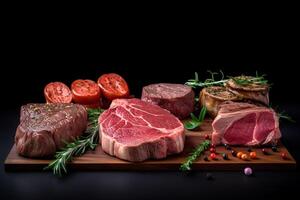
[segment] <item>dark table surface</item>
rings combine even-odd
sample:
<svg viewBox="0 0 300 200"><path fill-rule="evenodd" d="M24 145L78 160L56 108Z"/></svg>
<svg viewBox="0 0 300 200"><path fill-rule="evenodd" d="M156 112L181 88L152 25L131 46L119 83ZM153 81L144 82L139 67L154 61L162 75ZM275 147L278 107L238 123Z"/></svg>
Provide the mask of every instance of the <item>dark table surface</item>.
<svg viewBox="0 0 300 200"><path fill-rule="evenodd" d="M211 172L214 180L206 180L206 172L199 171L188 174L177 172L130 172L126 171L84 172L72 172L67 176L60 179L52 175L51 172L5 172L4 167L4 161L13 143L14 133L19 121L19 110L15 109L1 110L0 155L2 164L0 166L0 195L6 199L85 199L93 198L102 199L158 199L162 198L167 199L186 199L186 197L197 197L197 199L206 197L213 198L217 197L224 198L228 197L232 198L237 197L245 199L264 198L266 197L271 198L285 197L299 193L299 188L300 174L299 169L292 171L269 172L271 171L255 172L254 177L246 177L241 171L237 172ZM300 131L298 123L291 123L284 121L280 124L283 135L283 142L287 147L298 162L300 158ZM300 105L292 104L287 105L281 105L281 108L288 112L295 120L299 122L300 116Z"/></svg>

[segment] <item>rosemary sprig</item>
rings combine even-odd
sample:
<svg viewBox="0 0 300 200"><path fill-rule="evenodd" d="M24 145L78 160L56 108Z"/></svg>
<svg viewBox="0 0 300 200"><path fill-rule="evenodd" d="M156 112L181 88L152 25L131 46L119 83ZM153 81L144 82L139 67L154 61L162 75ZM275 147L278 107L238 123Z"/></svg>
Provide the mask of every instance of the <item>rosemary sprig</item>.
<svg viewBox="0 0 300 200"><path fill-rule="evenodd" d="M59 151L55 153L55 159L44 169L52 169L54 174L55 175L62 176L62 175L67 173L67 169L66 166L68 162L72 161L73 157L82 155L83 154L89 149L94 150L98 144L99 135L98 132L99 128L98 123L98 118L103 111L102 109L88 109L88 121L89 119L88 127L84 135L76 139L72 142L71 143L67 143L66 146Z"/></svg>
<svg viewBox="0 0 300 200"><path fill-rule="evenodd" d="M187 171L191 170L191 166L196 159L206 150L208 149L210 145L210 141L208 140L204 140L202 143L197 146L191 154L191 155L187 157L186 161L180 166L180 170L183 171Z"/></svg>
<svg viewBox="0 0 300 200"><path fill-rule="evenodd" d="M261 75L259 76L257 72L255 77L248 76L228 77L230 79L224 79L224 74L220 69L220 73L219 73L208 71L209 74L210 72L211 78L206 79L204 82L199 81L198 74L199 73L195 72L195 78L193 79L189 79L185 84L193 88L199 87L218 86L222 85L231 79L232 80L237 84L244 86L251 84L264 85L268 84L268 80L264 79L266 75ZM216 80L215 77L217 75L221 75L221 79L220 80Z"/></svg>
<svg viewBox="0 0 300 200"><path fill-rule="evenodd" d="M221 80L216 81L214 76L219 74L215 72L207 71L211 74L211 78L207 79L203 82L199 81L198 74L199 73L195 72L195 77L194 79L190 79L184 84L193 88L200 87L205 87L215 85L222 85L229 80L224 80L224 75L222 71L220 71L221 77L222 75Z"/></svg>
<svg viewBox="0 0 300 200"><path fill-rule="evenodd" d="M287 113L284 112L286 111L282 111L282 112L277 113L279 119L284 119L290 122L294 123L297 122L293 119L292 119L291 115L290 117Z"/></svg>
<svg viewBox="0 0 300 200"><path fill-rule="evenodd" d="M251 84L261 85L265 85L268 84L268 80L265 79L266 74L260 75L259 76L257 71L256 70L256 75L255 77L245 76L244 75L236 77L228 77L231 78L236 84L244 86Z"/></svg>
<svg viewBox="0 0 300 200"><path fill-rule="evenodd" d="M187 121L184 123L184 127L189 130L191 130L195 129L201 125L204 120L207 110L205 106L204 105L201 109L199 116L197 118L193 113L189 114L191 115L191 119Z"/></svg>

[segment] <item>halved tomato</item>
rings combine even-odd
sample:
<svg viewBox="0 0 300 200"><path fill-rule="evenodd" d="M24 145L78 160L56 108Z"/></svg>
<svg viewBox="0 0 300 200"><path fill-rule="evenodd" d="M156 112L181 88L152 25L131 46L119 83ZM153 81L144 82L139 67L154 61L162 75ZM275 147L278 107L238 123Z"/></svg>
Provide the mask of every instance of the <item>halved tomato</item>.
<svg viewBox="0 0 300 200"><path fill-rule="evenodd" d="M72 99L72 94L68 86L61 82L52 82L48 84L47 84L44 89L44 95L47 103L71 103Z"/></svg>
<svg viewBox="0 0 300 200"><path fill-rule="evenodd" d="M80 80L75 80L71 85L71 89L73 96L73 100L75 103L86 104L94 104L98 102L100 102L100 96L101 94L100 89L96 82L95 82L91 80L82 80L78 79Z"/></svg>
<svg viewBox="0 0 300 200"><path fill-rule="evenodd" d="M129 90L128 85L124 79L119 75L114 73L110 73L108 74L104 74L101 76L99 78L97 82L100 87L103 94L108 100L112 100L118 98L125 98L129 96Z"/></svg>

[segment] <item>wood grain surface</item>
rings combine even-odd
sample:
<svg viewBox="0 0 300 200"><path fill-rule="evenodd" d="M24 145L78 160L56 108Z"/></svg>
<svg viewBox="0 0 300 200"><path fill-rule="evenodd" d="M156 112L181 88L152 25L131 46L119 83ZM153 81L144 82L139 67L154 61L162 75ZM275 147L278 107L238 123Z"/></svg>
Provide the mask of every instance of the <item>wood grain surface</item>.
<svg viewBox="0 0 300 200"><path fill-rule="evenodd" d="M139 163L135 163L124 161L114 157L112 157L103 152L100 145L97 147L95 151L90 151L80 157L75 158L72 163L67 166L71 169L87 171L92 170L150 170L148 171L157 170L179 170L179 167L196 145L200 143L204 138L205 134L211 135L211 121L207 120L201 127L201 129L197 131L186 131L186 139L184 151L180 154L168 156L166 159L158 160L150 160ZM274 153L269 147L265 148L269 153L269 155L264 155L261 150L261 148L252 148L257 154L257 159L250 159L245 161L231 155L230 151L221 146L216 147L217 155L217 159L205 161L204 159L204 155L200 156L195 162L192 167L193 170L206 170L210 171L218 170L231 171L240 170L247 166L251 167L255 170L291 170L296 169L296 162L286 148L281 144L279 144L278 151ZM19 156L16 151L15 145L14 144L5 161L5 171L42 171L43 169L51 160L41 159L32 159ZM247 147L232 147L236 152L241 151L249 154ZM230 160L224 160L221 155L223 153L227 153ZM283 152L287 153L287 159L282 159L280 155ZM209 152L204 153L208 156Z"/></svg>

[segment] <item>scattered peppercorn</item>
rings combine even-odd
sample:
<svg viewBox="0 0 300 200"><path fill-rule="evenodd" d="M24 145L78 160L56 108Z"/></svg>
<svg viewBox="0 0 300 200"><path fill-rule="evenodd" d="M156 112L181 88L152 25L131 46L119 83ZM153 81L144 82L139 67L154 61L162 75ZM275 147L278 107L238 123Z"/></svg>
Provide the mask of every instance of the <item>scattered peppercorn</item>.
<svg viewBox="0 0 300 200"><path fill-rule="evenodd" d="M265 155L268 155L269 154L265 148L263 148L262 151Z"/></svg>
<svg viewBox="0 0 300 200"><path fill-rule="evenodd" d="M228 160L229 159L227 154L225 153L223 153L222 156L224 160Z"/></svg>
<svg viewBox="0 0 300 200"><path fill-rule="evenodd" d="M252 159L256 159L257 157L257 156L256 152L250 152L250 158Z"/></svg>
<svg viewBox="0 0 300 200"><path fill-rule="evenodd" d="M206 155L204 158L205 161L208 161L208 157Z"/></svg>
<svg viewBox="0 0 300 200"><path fill-rule="evenodd" d="M247 154L242 154L241 159L244 160L248 160L248 158Z"/></svg>
<svg viewBox="0 0 300 200"><path fill-rule="evenodd" d="M228 144L224 144L225 148L225 149L230 150L231 150L231 148Z"/></svg>
<svg viewBox="0 0 300 200"><path fill-rule="evenodd" d="M277 152L277 147L276 146L272 146L272 150L273 152Z"/></svg>
<svg viewBox="0 0 300 200"><path fill-rule="evenodd" d="M237 155L238 158L242 158L240 157L245 153L241 152L238 152Z"/></svg>
<svg viewBox="0 0 300 200"><path fill-rule="evenodd" d="M211 153L210 156L211 159L214 160L216 159L216 154L215 153Z"/></svg>
<svg viewBox="0 0 300 200"><path fill-rule="evenodd" d="M287 159L287 154L283 152L284 153L281 153L282 160L283 158L284 160Z"/></svg>
<svg viewBox="0 0 300 200"><path fill-rule="evenodd" d="M211 147L210 150L211 153L215 153L216 152L215 148Z"/></svg>
<svg viewBox="0 0 300 200"><path fill-rule="evenodd" d="M209 139L209 135L207 134L205 134L205 139L208 140Z"/></svg>
<svg viewBox="0 0 300 200"><path fill-rule="evenodd" d="M235 150L231 150L231 154L235 157L237 156L237 152Z"/></svg>

